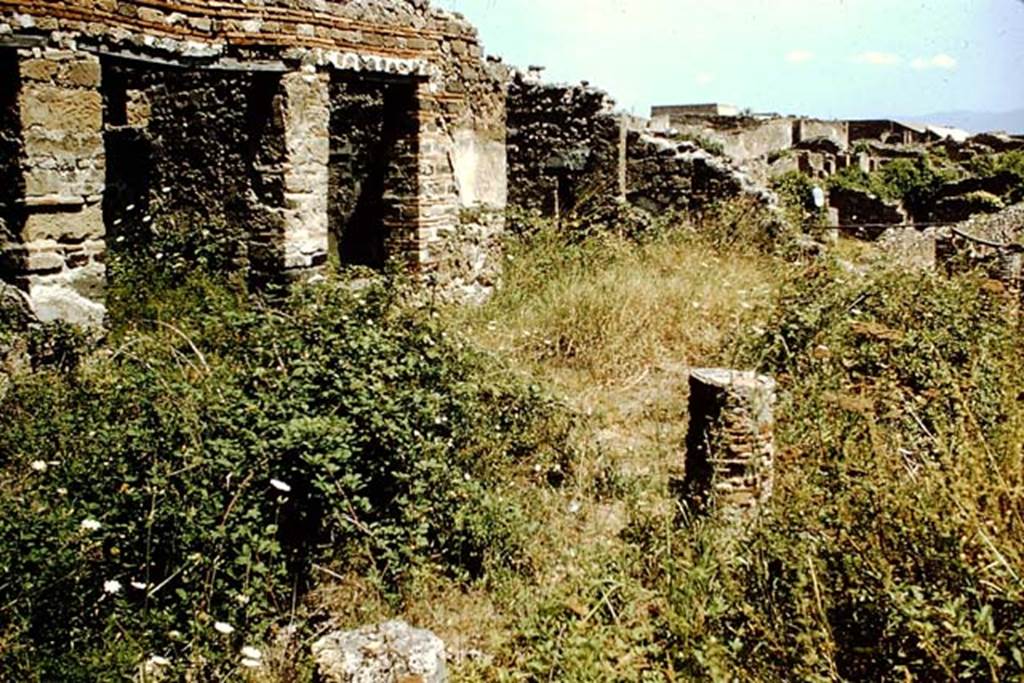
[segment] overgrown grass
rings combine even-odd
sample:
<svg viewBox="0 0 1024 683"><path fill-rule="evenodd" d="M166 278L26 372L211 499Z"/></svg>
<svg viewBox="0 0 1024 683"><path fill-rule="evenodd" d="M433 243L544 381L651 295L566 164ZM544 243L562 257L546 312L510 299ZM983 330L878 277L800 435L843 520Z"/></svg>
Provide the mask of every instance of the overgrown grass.
<svg viewBox="0 0 1024 683"><path fill-rule="evenodd" d="M745 236L760 228L726 212L699 230L683 226L632 239L608 231L580 239L542 228L509 244L504 287L484 308L436 311L403 305L388 288L311 287L283 307L253 306L225 289L201 287L143 305L151 322L124 329L105 353L19 380L0 406L8 420L0 436L0 467L12 484L1 493L0 661L23 680L84 679L130 670L150 654L167 654L209 681L238 677L237 647L269 636L293 617L303 623L352 626L398 616L438 632L449 644L455 681L1014 680L1024 675L1024 414L1019 381L1024 365L1016 308L1001 287L981 277L912 273L871 262L870 268L844 269L826 259L810 264L787 263ZM718 364L770 373L779 380L777 491L762 516L745 528L693 516L675 496L673 481L683 473L688 367ZM310 630L266 646L262 681L300 681ZM155 595L127 587L148 566ZM216 636L210 625L223 618L239 628L231 637ZM103 594L108 579L122 581L124 593ZM85 517L102 523L95 533L80 528ZM547 398L547 385L570 406ZM269 480L289 483L288 496Z"/></svg>
<svg viewBox="0 0 1024 683"><path fill-rule="evenodd" d="M681 229L641 243L613 234L597 235L579 244L566 239L550 227L511 245L506 254L505 284L493 300L480 309L463 311L458 319L482 343L543 374L571 376L588 383L615 383L662 364L707 362L716 357L724 342L740 332L752 311L771 299L773 260L753 250L735 249L724 255L711 241L701 238L690 229Z"/></svg>
<svg viewBox="0 0 1024 683"><path fill-rule="evenodd" d="M515 601L497 606L508 613L494 663L460 668L465 680L1013 680L1023 673L1024 596L1022 535L1024 415L1017 383L1024 361L1013 304L997 284L975 276L952 278L879 266L862 276L825 263L799 268L772 262L764 272L774 303L737 329L738 350L729 336L709 345L631 325L602 325L625 336L635 335L658 352L625 357L637 363L654 358L722 360L735 367L756 368L778 377L782 391L777 436L780 454L776 495L758 523L740 533L715 520L692 519L672 494L671 475L680 473L685 383L650 377L633 384L615 371L618 346L595 334L588 354L535 354L534 346L506 346L527 367L558 376L583 404L600 406L588 452L567 497L557 497L536 513L546 515L566 547L546 545L550 580L517 589ZM511 305L497 301L485 317L484 340L505 340L521 314L533 321L532 295L557 309L600 282L660 282L661 262L649 249L674 257L708 248L697 241L671 241L637 247L590 244L597 256L553 265L542 242L535 288ZM619 289L605 297L611 310L620 302L639 315L664 290L640 286L645 300ZM744 263L751 255L718 251L722 261ZM629 264L631 278L612 277L618 263ZM604 382L600 389L587 390L594 377ZM560 316L545 324L559 330ZM685 375L679 365L666 374Z"/></svg>
<svg viewBox="0 0 1024 683"><path fill-rule="evenodd" d="M6 484L0 491L0 671L11 680L95 681L127 677L155 655L165 672L213 681L240 676L241 645L262 647L278 626L311 623L304 599L329 574L350 570L363 576L389 601L397 601L421 571L465 582L497 569L527 573L525 514L512 483L571 461L565 437L570 418L537 387L515 381L494 359L475 351L440 326L429 310L398 303L396 288L380 284L355 290L340 282L299 289L290 300L271 306L198 278L143 305L152 317L115 332L110 343L73 362L15 377L0 399L0 467Z"/></svg>

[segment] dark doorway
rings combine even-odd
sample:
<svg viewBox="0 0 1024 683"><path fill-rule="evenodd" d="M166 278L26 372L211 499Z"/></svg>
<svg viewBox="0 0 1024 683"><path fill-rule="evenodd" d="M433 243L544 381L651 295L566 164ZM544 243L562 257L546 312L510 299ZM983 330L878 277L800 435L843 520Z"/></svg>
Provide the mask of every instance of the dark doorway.
<svg viewBox="0 0 1024 683"><path fill-rule="evenodd" d="M416 133L415 88L411 82L358 79L336 73L331 82L331 133L329 202L330 250L341 265L357 265L380 269L388 261L391 238L389 226L400 218L401 202L410 192L410 179L415 177L416 151L415 147Z"/></svg>

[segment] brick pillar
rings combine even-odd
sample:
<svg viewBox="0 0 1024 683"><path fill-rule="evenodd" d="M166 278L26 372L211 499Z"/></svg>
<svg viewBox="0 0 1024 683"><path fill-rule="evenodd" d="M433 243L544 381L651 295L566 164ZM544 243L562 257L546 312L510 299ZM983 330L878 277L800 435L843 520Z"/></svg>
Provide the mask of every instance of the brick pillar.
<svg viewBox="0 0 1024 683"><path fill-rule="evenodd" d="M690 422L687 442L685 487L689 500L697 509L716 510L727 516L736 516L754 510L772 495L774 459L773 418L776 385L773 379L752 373L718 369L699 369L691 371L689 404Z"/></svg>
<svg viewBox="0 0 1024 683"><path fill-rule="evenodd" d="M390 209L384 223L389 236L387 246L389 255L405 261L415 272L422 274L436 269L441 237L455 230L458 222L459 203L454 173L448 154L451 141L444 128L441 109L430 92L428 84L424 82L413 87L393 89L391 108L402 119L394 123L397 134L394 162L386 194Z"/></svg>
<svg viewBox="0 0 1024 683"><path fill-rule="evenodd" d="M0 123L6 128L6 140L0 143L0 181L7 186L0 193L3 228L3 277L28 292L37 316L44 321L62 320L83 325L101 325L104 319L105 235L101 205L105 176L100 62L95 56L71 51L45 49L40 51L22 50L4 57L0 105ZM18 133L11 135L12 124ZM16 159L10 156L16 147Z"/></svg>
<svg viewBox="0 0 1024 683"><path fill-rule="evenodd" d="M284 145L283 188L284 205L281 210L283 221L282 245L283 267L286 274L308 272L326 264L328 249L328 201L330 138L330 108L329 75L325 73L292 72L282 76L278 100L283 127Z"/></svg>

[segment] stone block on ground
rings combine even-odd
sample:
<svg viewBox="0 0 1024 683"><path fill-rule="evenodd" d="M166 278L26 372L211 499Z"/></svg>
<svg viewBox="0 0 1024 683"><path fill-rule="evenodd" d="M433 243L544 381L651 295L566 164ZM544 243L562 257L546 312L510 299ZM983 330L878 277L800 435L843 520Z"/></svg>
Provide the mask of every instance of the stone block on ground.
<svg viewBox="0 0 1024 683"><path fill-rule="evenodd" d="M401 621L392 621L383 624L364 627L358 630L334 632L315 642L313 649L320 679L327 683L447 683L445 644L430 631L414 628Z"/></svg>

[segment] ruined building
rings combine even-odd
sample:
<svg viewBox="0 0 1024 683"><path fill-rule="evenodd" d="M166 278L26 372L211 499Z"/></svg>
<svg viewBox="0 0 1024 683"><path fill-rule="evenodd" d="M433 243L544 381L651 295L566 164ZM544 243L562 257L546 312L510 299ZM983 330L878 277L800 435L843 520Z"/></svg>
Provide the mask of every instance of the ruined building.
<svg viewBox="0 0 1024 683"><path fill-rule="evenodd" d="M648 129L647 122L617 110L613 99L605 92L586 83L577 85L542 82L537 72L513 72L508 87L508 140L509 206L544 216L566 214L602 216L609 200L627 204L657 217L676 212L697 213L718 202L745 195L767 205L775 199L736 165L720 154L710 153L687 141L676 140Z"/></svg>
<svg viewBox="0 0 1024 683"><path fill-rule="evenodd" d="M133 225L189 224L200 230L243 229L236 256L255 282L285 280L318 270L332 253L340 262L376 266L397 257L422 277L467 294L485 291L494 279L496 239L502 227L506 191L504 75L484 57L475 30L459 16L431 8L426 0L0 0L0 276L26 293L41 320L103 321L107 253Z"/></svg>

